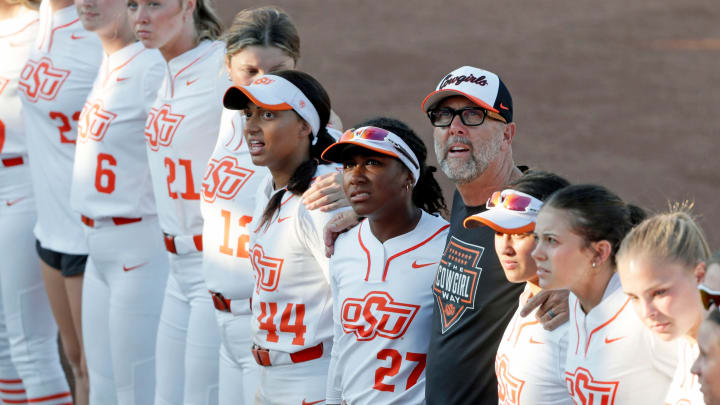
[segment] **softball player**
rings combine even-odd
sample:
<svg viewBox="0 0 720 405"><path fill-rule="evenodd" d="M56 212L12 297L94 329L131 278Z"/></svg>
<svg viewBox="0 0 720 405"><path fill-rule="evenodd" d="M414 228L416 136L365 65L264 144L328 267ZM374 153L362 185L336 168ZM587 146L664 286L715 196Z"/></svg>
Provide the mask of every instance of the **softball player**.
<svg viewBox="0 0 720 405"><path fill-rule="evenodd" d="M336 170L335 166L317 165L320 154L333 140L325 129L331 112L329 98L320 84L309 75L295 71L283 71L261 76L250 85L229 89L223 102L227 108L245 111L246 122L244 132L251 159L255 165L268 167L270 173L259 186L255 202L256 206L249 225L250 235L248 254L255 273L255 283L252 299L253 356L262 367L256 402L264 404L317 403L324 401L327 370L332 342L331 315L331 299L329 285L328 261L324 254L322 228L335 212L308 211L300 201L299 195L308 188L313 178Z"/></svg>
<svg viewBox="0 0 720 405"><path fill-rule="evenodd" d="M268 173L267 168L253 165L243 134L243 116L237 111L224 109L220 126L220 134L203 179L201 208L203 217L203 265L206 284L213 298L221 338L219 380L219 404L224 405L242 403L251 404L259 383L260 368L252 358L250 322L251 315L250 300L254 283L248 254L249 226L255 206L255 194L261 182ZM226 36L226 66L235 86L249 85L255 78L272 69L294 67L299 54L299 39L295 27L285 12L272 8L259 8L239 12Z"/></svg>
<svg viewBox="0 0 720 405"><path fill-rule="evenodd" d="M569 288L571 292L569 300L570 313L567 357L564 370L564 380L571 396L576 403L593 404L631 404L638 403L661 404L676 364L675 348L672 344L662 341L641 325L629 304L630 300L623 292L615 268L615 254L622 239L642 214L638 208L628 206L617 196L601 186L589 185L574 185L559 190L546 201L539 213L535 231L539 243L531 255L536 260L540 286L544 288Z"/></svg>
<svg viewBox="0 0 720 405"><path fill-rule="evenodd" d="M48 0L41 3L39 32L35 44L21 73L18 86L22 101L31 171L38 216L34 230L47 291L61 335L63 346L75 375L77 403L87 403L87 380L83 367L81 320L82 274L85 267L87 249L81 222L70 206L70 193L77 128L80 112L98 71L102 56L101 44L95 35L83 29L72 1L64 0Z"/></svg>
<svg viewBox="0 0 720 405"><path fill-rule="evenodd" d="M445 206L440 189L425 162L427 152L421 140L404 123L389 119L377 119L364 124L360 128L346 132L340 140L326 149L322 156L326 160L343 163L345 191L355 212L366 219L336 240L334 254L330 262L333 299L334 338L326 398L327 404L340 404L342 400L355 404L425 404L425 366L429 336L425 331L430 327L433 299L431 290L437 263L443 251L449 225L443 218L433 215Z"/></svg>
<svg viewBox="0 0 720 405"><path fill-rule="evenodd" d="M650 331L663 340L677 342L679 362L665 400L665 404L704 404L697 377L691 373L691 367L699 352L696 338L704 313L702 301L698 297L698 287L705 275L706 263L711 253L703 231L691 217L688 209L681 208L676 211L655 215L634 228L623 241L618 254L618 272L624 290L632 303L636 313Z"/></svg>
<svg viewBox="0 0 720 405"><path fill-rule="evenodd" d="M223 65L224 60L223 43L215 40L221 33L220 23L206 1L171 1L159 3L152 0L132 0L127 3L131 22L138 37L146 47L159 49L166 62L166 73L146 122L145 133L150 169L160 224L169 256L170 272L163 303L157 341L156 370L156 405L198 404L216 404L218 396L218 360L220 341L214 310L203 275L202 218L200 208L200 194L204 172L216 141L221 120L223 94L231 84Z"/></svg>
<svg viewBox="0 0 720 405"><path fill-rule="evenodd" d="M10 18L0 19L0 54L4 55L0 69L0 228L4 231L0 237L0 255L3 259L0 265L0 283L2 298L0 316L0 401L6 403L70 404L72 400L60 363L56 338L58 330L53 317L45 290L38 258L33 253L35 241L32 231L36 221L36 214L20 99L17 93L19 78L38 32L38 15L35 4L1 1L0 10Z"/></svg>
<svg viewBox="0 0 720 405"><path fill-rule="evenodd" d="M240 112L226 109L223 113L219 138L203 179L201 207L204 221L203 234L205 280L213 297L221 338L219 382L219 404L234 404L242 397L248 405L252 403L259 381L259 369L249 349L251 343L250 319L251 315L249 301L254 283L248 254L249 226L255 206L254 196L262 180L268 173L267 168L253 165L243 134L244 119ZM298 33L288 14L274 6L244 10L237 15L226 36L226 62L228 71L235 86L250 85L255 78L274 70L293 69L300 54ZM334 200L344 196L341 189L334 197L328 189L334 187L333 183L329 186L321 187L317 194L322 194L318 200L329 194L328 204L339 204Z"/></svg>
<svg viewBox="0 0 720 405"><path fill-rule="evenodd" d="M556 191L569 184L565 179L550 173L529 171L501 192L495 192L486 204L486 210L467 218L464 223L469 229L486 224L495 231L495 249L508 281L516 283L525 282L525 289L519 300L519 306L504 333L496 355L495 367L498 384L499 404L574 404L567 391L563 374L566 356L569 327L566 323L551 331L546 330L539 321L536 310L525 316L521 316L521 311L527 301L541 290L538 284L537 268L531 254L536 244L532 231L543 200Z"/></svg>
<svg viewBox="0 0 720 405"><path fill-rule="evenodd" d="M164 62L158 50L146 48L135 40L133 31L127 19L125 0L112 0L101 3L94 0L76 0L78 11L84 27L99 34L105 53L98 77L80 115L71 199L73 209L79 213L85 226L90 259L85 274L83 297L83 332L90 383L90 404L153 404L155 392L155 344L164 287L167 281L168 263L157 218L145 146L145 122L164 73Z"/></svg>

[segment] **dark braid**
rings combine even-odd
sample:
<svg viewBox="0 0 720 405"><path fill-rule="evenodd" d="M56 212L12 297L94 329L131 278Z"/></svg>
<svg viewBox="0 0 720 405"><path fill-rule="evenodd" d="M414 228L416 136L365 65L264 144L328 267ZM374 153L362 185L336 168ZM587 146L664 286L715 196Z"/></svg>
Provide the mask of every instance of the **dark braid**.
<svg viewBox="0 0 720 405"><path fill-rule="evenodd" d="M269 201L263 213L262 221L258 229L269 224L281 204L285 189L295 195L300 195L308 189L315 174L319 164L329 164L319 158L321 153L334 142L334 138L328 133L326 128L330 115L331 108L329 96L320 83L307 73L294 70L286 70L272 73L291 82L309 99L317 111L320 119L320 127L317 135L318 139L315 145L310 144L309 159L300 164L294 171L285 188L276 193Z"/></svg>
<svg viewBox="0 0 720 405"><path fill-rule="evenodd" d="M373 126L387 130L392 132L399 136L411 149L417 158L420 165L420 176L413 190L412 196L412 200L415 205L429 213L434 214L436 213L447 214L447 208L443 196L442 191L433 174L437 169L426 164L427 150L424 143L409 126L397 119L386 117L377 117L365 121L357 125L356 128L367 126Z"/></svg>

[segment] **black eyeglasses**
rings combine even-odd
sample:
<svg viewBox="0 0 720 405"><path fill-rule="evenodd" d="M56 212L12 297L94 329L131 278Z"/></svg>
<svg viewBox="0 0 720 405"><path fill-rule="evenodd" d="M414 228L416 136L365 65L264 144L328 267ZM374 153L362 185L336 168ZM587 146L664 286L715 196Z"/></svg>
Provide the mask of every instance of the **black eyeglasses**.
<svg viewBox="0 0 720 405"><path fill-rule="evenodd" d="M455 110L446 106L445 108L432 109L427 112L428 117L432 125L436 127L445 127L450 126L455 116L459 115L462 123L467 126L478 126L484 123L486 116L499 121L506 122L506 121L502 116L482 108L476 107L468 107Z"/></svg>

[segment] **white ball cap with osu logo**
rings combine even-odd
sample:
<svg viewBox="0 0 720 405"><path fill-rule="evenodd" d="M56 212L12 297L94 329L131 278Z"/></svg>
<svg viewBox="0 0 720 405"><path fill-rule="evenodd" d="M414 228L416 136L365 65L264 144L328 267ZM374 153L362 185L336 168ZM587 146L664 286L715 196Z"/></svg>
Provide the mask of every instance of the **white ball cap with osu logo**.
<svg viewBox="0 0 720 405"><path fill-rule="evenodd" d="M315 139L320 128L320 121L318 113L314 106L303 92L289 81L279 76L273 75L263 75L256 79L248 86L230 87L223 97L223 103L226 108L234 110L244 110L250 102L262 108L274 111L293 110L309 124Z"/></svg>
<svg viewBox="0 0 720 405"><path fill-rule="evenodd" d="M439 83L435 90L428 95L422 103L422 107L425 112L436 106L439 102L448 97L455 96L464 96L479 106L502 116L508 124L512 122L513 114L512 100L509 91L497 74L488 71L470 66L463 66L447 74Z"/></svg>

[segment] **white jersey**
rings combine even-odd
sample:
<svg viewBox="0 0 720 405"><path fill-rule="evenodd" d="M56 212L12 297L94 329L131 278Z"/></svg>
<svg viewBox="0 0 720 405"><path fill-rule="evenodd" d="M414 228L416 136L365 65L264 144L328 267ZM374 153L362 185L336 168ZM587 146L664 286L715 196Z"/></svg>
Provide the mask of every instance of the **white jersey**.
<svg viewBox="0 0 720 405"><path fill-rule="evenodd" d="M225 92L232 84L224 66L224 43L220 41L203 41L196 47L167 62L165 77L146 122L145 134L154 191L161 228L170 235L199 235L202 231L202 219L200 209L200 189L207 164L217 140L222 111L222 100Z"/></svg>
<svg viewBox="0 0 720 405"><path fill-rule="evenodd" d="M569 303L570 312L567 357L565 369L565 380L569 391L576 403L581 405L662 404L676 366L676 345L672 342L664 342L643 325L634 312L629 299L623 292L618 276L614 273L605 291L602 301L586 315L583 311L575 294L570 294Z"/></svg>
<svg viewBox="0 0 720 405"><path fill-rule="evenodd" d="M49 1L43 1L40 7L40 28L34 47L21 73L18 87L23 103L23 110L34 189L38 208L38 220L34 232L43 247L67 254L83 254L87 252L84 233L79 216L70 208L70 196L77 127L81 111L98 71L102 57L101 44L96 34L84 30L74 5L52 12Z"/></svg>
<svg viewBox="0 0 720 405"><path fill-rule="evenodd" d="M164 74L164 61L158 50L145 48L140 42L134 42L104 58L93 88L80 115L71 197L72 209L91 218L116 217L134 218L155 215L156 211L153 195L144 137L145 122Z"/></svg>
<svg viewBox="0 0 720 405"><path fill-rule="evenodd" d="M521 309L530 298L540 290L540 288L526 283L526 287L519 299L519 306L505 330L496 355L495 368L498 384L498 396L500 405L530 405L573 404L565 385L564 374L569 326L567 322L551 331L546 330L536 317L537 308L525 317L520 316Z"/></svg>
<svg viewBox="0 0 720 405"><path fill-rule="evenodd" d="M329 357L332 334L332 302L329 281L329 259L325 257L325 248L323 240L323 227L337 211L323 212L318 210L308 211L299 197L287 191L283 194L281 207L277 210L268 227L258 225L262 220L262 214L270 198L280 190L273 190L272 176L268 175L257 191L253 221L250 225L250 260L254 270L255 284L252 299L252 326L254 343L267 349L280 352L294 353L323 343L323 356ZM320 165L314 175L319 176L336 170L337 165Z"/></svg>
<svg viewBox="0 0 720 405"><path fill-rule="evenodd" d="M704 398L703 394L700 390L700 384L697 377L690 370L692 366L699 354L699 350L697 342L689 337L685 336L677 339L678 359L678 364L665 400L665 405L704 405Z"/></svg>
<svg viewBox="0 0 720 405"><path fill-rule="evenodd" d="M335 244L335 253L330 261L333 301L334 339L326 399L330 403L340 403L342 399L353 405L368 404L425 404L425 369L433 307L433 295L431 289L439 261L446 243L449 225L444 219L423 212L420 221L412 231L381 243L373 234L367 219L338 238Z"/></svg>
<svg viewBox="0 0 720 405"><path fill-rule="evenodd" d="M18 96L18 79L30 52L38 31L38 12L22 7L18 15L10 19L0 20L0 55L3 55L3 61L0 65L0 159L4 159L27 156L25 133L21 108L21 102Z"/></svg>
<svg viewBox="0 0 720 405"><path fill-rule="evenodd" d="M252 162L243 133L244 116L238 111L223 109L218 140L207 167L201 189L202 200L201 205L203 220L203 265L207 287L212 291L221 293L228 300L251 298L254 285L253 272L248 256L250 227L255 208L255 198L258 188L269 172L266 167L255 166Z"/></svg>

